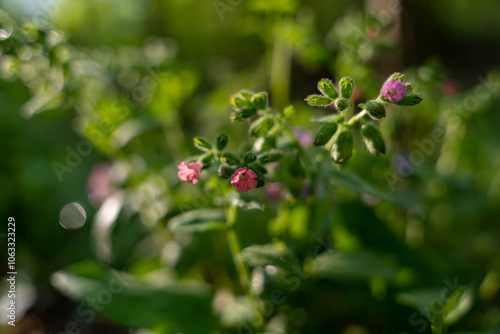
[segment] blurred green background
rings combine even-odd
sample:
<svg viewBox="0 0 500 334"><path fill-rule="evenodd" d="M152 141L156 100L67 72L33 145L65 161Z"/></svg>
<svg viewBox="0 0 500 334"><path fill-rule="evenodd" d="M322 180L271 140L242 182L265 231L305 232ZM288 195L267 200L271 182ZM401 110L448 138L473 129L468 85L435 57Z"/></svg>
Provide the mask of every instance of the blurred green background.
<svg viewBox="0 0 500 334"><path fill-rule="evenodd" d="M500 3L495 0L386 1L214 0L119 0L4 0L0 2L0 138L5 149L0 164L0 211L7 227L7 216L16 218L17 284L19 305L17 327L4 329L9 333L250 333L243 324L267 333L432 333L422 305L446 293L450 286L464 286L457 309L446 318L449 332L500 333L500 218L500 102L500 20ZM404 72L425 101L415 108L390 109L380 128L387 138L388 152L383 158L371 157L360 145L355 158L339 172L327 160L320 179L324 187L310 198L268 203L263 212L252 210L239 215L238 232L243 248L257 244L286 243L304 272L290 276L286 268L250 263L255 280L264 280L258 298L275 301L263 324L256 324L251 303L232 290L234 270L224 237L217 232L176 237L167 229L169 220L187 209L217 207L215 180L198 187L180 183L176 176L177 163L196 153L190 138L199 135L213 139L222 130L230 136L230 147L236 151L246 139L246 124L230 125L228 97L242 88L269 92L272 105L278 109L293 103L297 112L290 124L297 130L312 133L318 127L308 119L326 114L306 105L303 98L315 92L318 79L351 76L357 82L356 103L376 96L385 78L395 71ZM105 288L113 276L110 267L139 278L103 305L94 305L87 299ZM59 224L60 209L72 202L80 203L86 213L86 225L73 231ZM314 270L307 260L319 248L340 251ZM1 238L1 274L7 274L6 227ZM288 183L278 172L269 181ZM284 299L271 294L275 289L284 292ZM256 190L256 197L265 199L265 190ZM308 154L315 155L318 149L309 147Z"/></svg>

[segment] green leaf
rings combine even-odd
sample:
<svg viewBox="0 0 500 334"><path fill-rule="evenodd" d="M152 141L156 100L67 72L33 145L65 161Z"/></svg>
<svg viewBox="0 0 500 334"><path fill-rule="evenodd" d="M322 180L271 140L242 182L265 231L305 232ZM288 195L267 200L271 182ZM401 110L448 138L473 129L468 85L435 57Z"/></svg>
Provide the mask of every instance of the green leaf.
<svg viewBox="0 0 500 334"><path fill-rule="evenodd" d="M348 77L343 77L339 82L340 92L341 90L341 96L346 99L348 99L351 97L354 87L354 82L352 78Z"/></svg>
<svg viewBox="0 0 500 334"><path fill-rule="evenodd" d="M227 145L228 141L228 138L226 134L222 133L220 133L217 138L216 141L216 146L219 151L223 150Z"/></svg>
<svg viewBox="0 0 500 334"><path fill-rule="evenodd" d="M411 106L419 104L423 99L421 95L416 93L408 93L410 94L406 94L404 98L395 104L405 106Z"/></svg>
<svg viewBox="0 0 500 334"><path fill-rule="evenodd" d="M51 282L55 288L67 296L77 301L82 301L82 312L93 312L92 306L84 303L91 297L101 312L113 320L127 327L138 328L146 328L160 334L175 333L199 333L213 330L218 327L218 323L211 310L212 296L209 288L201 282L191 282L187 284L172 282L159 287L150 285L136 277L117 271L91 260L77 263L52 275ZM196 314L196 321L192 321L192 314ZM104 302L100 303L101 298Z"/></svg>
<svg viewBox="0 0 500 334"><path fill-rule="evenodd" d="M445 329L443 315L441 307L443 307L442 306L439 300L435 300L430 306L430 318L432 334L443 334Z"/></svg>
<svg viewBox="0 0 500 334"><path fill-rule="evenodd" d="M474 295L472 289L465 286L461 286L450 295L447 300L443 308L443 312L444 320L446 325L451 325L456 323L472 308L474 301Z"/></svg>
<svg viewBox="0 0 500 334"><path fill-rule="evenodd" d="M220 209L200 209L186 212L171 218L168 224L170 230L174 233L183 233L204 232L216 230L222 230L226 229L225 216L224 211Z"/></svg>
<svg viewBox="0 0 500 334"><path fill-rule="evenodd" d="M432 289L416 289L405 292L399 293L396 296L396 300L399 304L411 307L417 310L426 310L424 315L430 322L430 313L429 309L430 305L434 303L434 301L440 297L443 288L434 288Z"/></svg>
<svg viewBox="0 0 500 334"><path fill-rule="evenodd" d="M413 84L409 83L407 83L405 84L407 91L407 93L411 93L412 92L414 87Z"/></svg>
<svg viewBox="0 0 500 334"><path fill-rule="evenodd" d="M434 324L436 332L439 332L442 325L451 325L457 322L470 310L473 305L473 291L465 286L460 286L453 292L447 287L428 289L416 289L401 293L396 296L396 301L403 305L409 306L417 310L424 310L425 317Z"/></svg>
<svg viewBox="0 0 500 334"><path fill-rule="evenodd" d="M195 137L193 138L194 146L197 148L203 151L208 151L212 149L212 145L205 139L200 137Z"/></svg>
<svg viewBox="0 0 500 334"><path fill-rule="evenodd" d="M333 84L331 80L327 79L321 79L318 83L318 90L327 97L333 100L337 98L338 97L338 93Z"/></svg>
<svg viewBox="0 0 500 334"><path fill-rule="evenodd" d="M260 266L264 267L267 265L271 265L284 268L292 268L298 265L298 261L294 254L288 248L283 245L269 244L265 245L253 245L242 250L241 257L249 266Z"/></svg>
<svg viewBox="0 0 500 334"><path fill-rule="evenodd" d="M263 137L267 135L269 131L273 126L274 125L274 121L271 117L267 116L262 116L254 122L251 125L249 129L249 133L251 136L258 137Z"/></svg>
<svg viewBox="0 0 500 334"><path fill-rule="evenodd" d="M334 183L361 194L366 193L381 199L402 205L418 205L417 201L413 199L399 195L390 195L377 189L371 184L364 180L358 175L352 172L335 168L327 168L320 168L321 176L326 179L330 179Z"/></svg>
<svg viewBox="0 0 500 334"><path fill-rule="evenodd" d="M307 270L312 274L323 277L327 277L332 279L347 280L367 280L373 277L377 277L385 279L390 279L394 277L397 272L396 268L388 265L381 259L373 254L367 252L345 253L329 250L317 257L306 266Z"/></svg>
<svg viewBox="0 0 500 334"><path fill-rule="evenodd" d="M326 144L333 136L336 133L338 126L336 122L327 122L329 123L324 123L316 135L314 141L314 145L317 146L322 146Z"/></svg>
<svg viewBox="0 0 500 334"><path fill-rule="evenodd" d="M257 210L264 211L264 204L258 200L256 196L250 193L241 193L235 192L228 195L228 199L231 205L236 206L244 210Z"/></svg>
<svg viewBox="0 0 500 334"><path fill-rule="evenodd" d="M274 135L269 135L267 136L258 138L254 143L253 147L253 151L258 153L268 151L274 149L276 146L276 136Z"/></svg>
<svg viewBox="0 0 500 334"><path fill-rule="evenodd" d="M320 106L325 107L331 104L334 100L328 97L321 95L310 95L305 99L309 105L314 106Z"/></svg>

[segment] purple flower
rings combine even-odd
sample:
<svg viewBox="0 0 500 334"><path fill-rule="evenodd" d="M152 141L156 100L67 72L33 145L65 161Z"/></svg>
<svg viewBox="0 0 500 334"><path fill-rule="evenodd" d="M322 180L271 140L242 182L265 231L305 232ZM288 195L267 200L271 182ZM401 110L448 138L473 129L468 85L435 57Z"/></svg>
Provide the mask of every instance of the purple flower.
<svg viewBox="0 0 500 334"><path fill-rule="evenodd" d="M314 135L310 132L297 127L292 130L293 133L297 138L300 145L305 148L311 146L314 141Z"/></svg>
<svg viewBox="0 0 500 334"><path fill-rule="evenodd" d="M396 103L402 100L406 94L407 90L405 84L403 83L399 80L390 80L386 81L381 90L381 94L392 102Z"/></svg>

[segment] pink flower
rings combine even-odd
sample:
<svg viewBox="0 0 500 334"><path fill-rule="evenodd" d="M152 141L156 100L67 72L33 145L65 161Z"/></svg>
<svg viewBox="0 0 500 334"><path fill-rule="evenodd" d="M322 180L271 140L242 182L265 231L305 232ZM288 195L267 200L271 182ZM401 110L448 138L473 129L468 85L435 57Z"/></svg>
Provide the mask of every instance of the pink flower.
<svg viewBox="0 0 500 334"><path fill-rule="evenodd" d="M265 189L265 193L267 198L272 201L279 201L282 199L283 191L283 187L282 183L278 182L273 182L275 183L267 183Z"/></svg>
<svg viewBox="0 0 500 334"><path fill-rule="evenodd" d="M314 135L311 133L302 129L297 127L292 130L293 133L297 138L300 145L305 148L311 146L314 141Z"/></svg>
<svg viewBox="0 0 500 334"><path fill-rule="evenodd" d="M101 163L93 167L87 180L88 196L91 204L96 207L100 207L111 194L117 190L112 186L111 177L111 166L105 163Z"/></svg>
<svg viewBox="0 0 500 334"><path fill-rule="evenodd" d="M203 165L199 162L195 162L187 164L184 160L182 163L177 166L179 170L177 176L183 181L189 182L195 185L198 181L199 173Z"/></svg>
<svg viewBox="0 0 500 334"><path fill-rule="evenodd" d="M385 97L391 101L396 103L402 100L406 94L407 92L406 86L399 80L390 80L386 82L385 83L381 90L381 94Z"/></svg>
<svg viewBox="0 0 500 334"><path fill-rule="evenodd" d="M450 79L443 81L441 85L441 90L444 96L455 96L459 91L459 84L456 80Z"/></svg>
<svg viewBox="0 0 500 334"><path fill-rule="evenodd" d="M240 192L246 192L249 190L255 189L257 185L257 179L256 181L257 176L255 172L250 169L244 167L242 168L238 168L235 172L231 177L231 185L236 186L239 193Z"/></svg>

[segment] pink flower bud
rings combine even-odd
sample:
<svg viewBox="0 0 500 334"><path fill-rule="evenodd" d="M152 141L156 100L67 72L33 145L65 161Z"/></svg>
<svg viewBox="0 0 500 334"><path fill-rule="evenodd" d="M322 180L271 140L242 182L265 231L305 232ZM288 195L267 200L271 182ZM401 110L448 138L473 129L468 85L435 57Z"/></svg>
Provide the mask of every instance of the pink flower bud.
<svg viewBox="0 0 500 334"><path fill-rule="evenodd" d="M255 189L257 185L257 174L250 169L244 167L242 168L238 168L235 172L231 177L231 185L236 186L239 193L240 192L246 192L249 190Z"/></svg>
<svg viewBox="0 0 500 334"><path fill-rule="evenodd" d="M381 90L381 94L392 102L396 103L402 100L406 94L407 93L407 89L404 83L403 83L399 80L389 80L387 81L386 81Z"/></svg>
<svg viewBox="0 0 500 334"><path fill-rule="evenodd" d="M198 181L199 173L203 165L199 162L195 162L187 164L184 160L182 163L178 165L178 170L179 168L178 174L177 174L180 180L192 183L192 184L196 184Z"/></svg>

